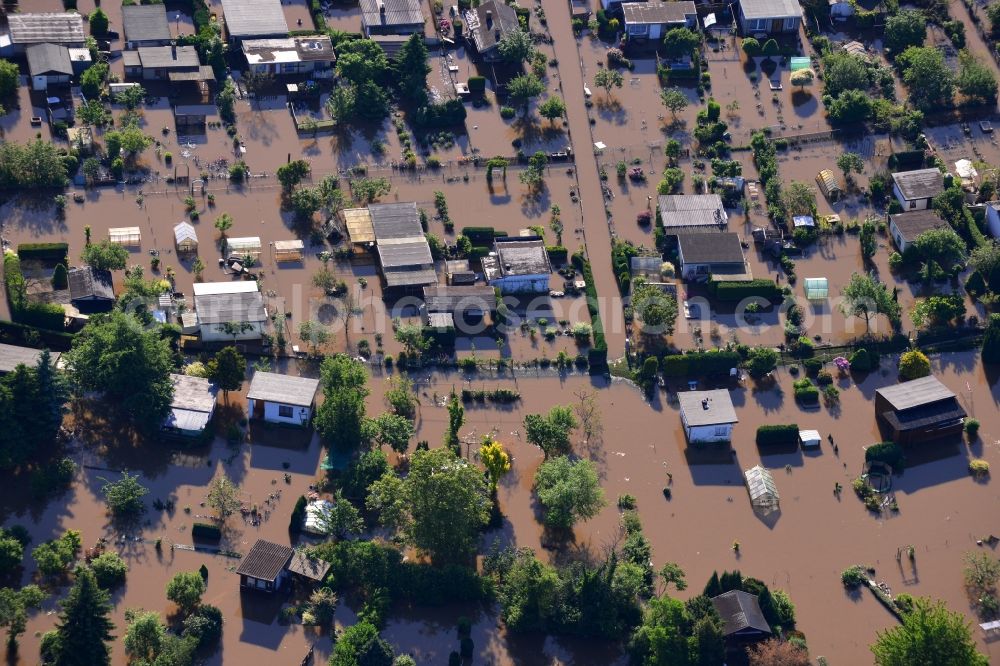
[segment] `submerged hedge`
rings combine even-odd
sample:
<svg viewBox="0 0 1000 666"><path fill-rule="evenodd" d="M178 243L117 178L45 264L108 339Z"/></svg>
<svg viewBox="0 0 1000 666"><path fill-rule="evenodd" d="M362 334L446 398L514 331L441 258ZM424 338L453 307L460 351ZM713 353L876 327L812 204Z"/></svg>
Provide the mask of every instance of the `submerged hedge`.
<svg viewBox="0 0 1000 666"><path fill-rule="evenodd" d="M664 376L675 378L689 376L699 377L709 375L728 374L731 369L739 366L743 358L736 351L710 350L708 351L664 356L661 360L660 366Z"/></svg>
<svg viewBox="0 0 1000 666"><path fill-rule="evenodd" d="M19 245L17 251L18 257L22 260L29 259L33 259L66 263L68 258L69 248L68 243L53 242L49 243L28 243Z"/></svg>
<svg viewBox="0 0 1000 666"><path fill-rule="evenodd" d="M591 319L593 334L593 345L588 352L588 362L592 373L602 372L607 366L608 347L602 320L600 315L596 288L592 268L589 260L583 260L581 269L586 285L585 289L587 306Z"/></svg>
<svg viewBox="0 0 1000 666"><path fill-rule="evenodd" d="M759 297L771 301L781 299L781 290L774 281L765 279L757 279L745 282L714 281L709 284L710 294L717 300L725 302L735 302L752 297Z"/></svg>
<svg viewBox="0 0 1000 666"><path fill-rule="evenodd" d="M764 445L794 444L798 442L798 435L799 429L797 424L789 424L779 425L763 425L759 427L756 432L756 442L757 446Z"/></svg>

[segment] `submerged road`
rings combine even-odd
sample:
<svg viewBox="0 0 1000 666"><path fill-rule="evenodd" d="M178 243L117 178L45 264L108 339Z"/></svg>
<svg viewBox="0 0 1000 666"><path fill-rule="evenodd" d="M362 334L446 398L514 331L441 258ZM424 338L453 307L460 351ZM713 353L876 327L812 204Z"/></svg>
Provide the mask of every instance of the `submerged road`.
<svg viewBox="0 0 1000 666"><path fill-rule="evenodd" d="M585 99L581 57L572 31L570 8L567 0L542 0L556 55L575 159L586 245L596 283L600 306L600 311L607 340L609 361L623 356L626 335L617 284L611 264L611 237L605 210L602 186L596 160L593 155L593 141Z"/></svg>

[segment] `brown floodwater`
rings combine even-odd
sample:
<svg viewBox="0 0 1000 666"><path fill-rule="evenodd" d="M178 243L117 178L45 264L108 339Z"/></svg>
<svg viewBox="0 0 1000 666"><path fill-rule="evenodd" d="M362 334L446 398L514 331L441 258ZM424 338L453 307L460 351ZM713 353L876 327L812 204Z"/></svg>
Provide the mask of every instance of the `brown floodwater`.
<svg viewBox="0 0 1000 666"><path fill-rule="evenodd" d="M547 560L573 555L599 557L620 538L615 498L626 492L635 496L654 554L654 567L675 560L686 570L693 595L715 569L738 568L790 593L813 656L825 656L833 663L867 663L875 633L896 623L872 596L845 594L838 573L852 563L872 564L894 593L928 595L973 618L962 584L962 556L994 530L991 508L998 500L995 484L973 482L965 468L971 456L1000 465L1000 389L994 376L987 377L973 352L933 357L934 372L983 425L977 442L943 444L910 452L912 465L893 482L900 513L874 516L848 490L864 460L863 448L879 439L871 407L874 388L895 382L892 363L856 383L846 377L836 380L842 392L839 408L802 410L791 400L791 378L785 369L776 373L776 386L736 388L732 393L739 417L731 455L709 455L686 447L674 397L660 392L650 403L629 383L550 373L502 378L441 373L416 379L420 401L416 438L440 443L448 420L443 398L454 388L515 387L523 398L516 406L500 409L468 405L461 439L470 443L492 433L513 455L513 470L501 482L499 497L505 518L503 528L483 535L484 550L494 543L531 547ZM83 467L68 493L39 506L5 483L3 524L25 523L36 543L70 528L82 530L86 547L106 534L131 567L128 584L114 595L114 618L122 635L124 608L141 606L168 614L174 611L163 595L167 580L178 571L209 567L207 601L221 607L227 619L222 649L209 663L260 659L278 650L283 663L295 663L315 640L319 657L329 650L329 639L315 630L277 622L277 607L239 595L234 559L176 548L157 553L152 542L190 544L190 525L208 510L200 505L210 478L224 471L242 485L244 501L270 510L270 518L254 527L234 516L227 521L224 546L244 553L258 536L287 544L287 521L295 497L305 492L316 475L322 449L315 437L289 437L289 431L252 428L252 444L232 449L219 440L204 450L173 452L167 448L133 444L119 434L106 432L97 416L88 420L86 440L72 455ZM576 453L597 463L609 506L575 530L573 541L560 551L546 551L531 492L532 478L543 456L523 439L523 416L559 404L574 404L582 394L595 394L603 419L603 436L586 444L574 436ZM454 624L462 614L473 619L477 656L491 664L612 662L615 656L603 647L562 639L510 636L499 627L496 609L459 605L442 609L398 608L391 615L384 634L396 649L434 662L455 648ZM137 472L151 491L148 499L174 500L173 511L147 511L143 525L122 539L108 524L99 488L122 467ZM824 440L819 451L759 451L752 438L758 424L789 422L819 430ZM781 513L764 521L751 511L741 471L759 463L772 470L781 496ZM51 601L34 617L22 642L22 663L33 662L39 633L54 623ZM386 375L378 370L371 383L370 413L382 409ZM897 548L915 547L915 563L895 561ZM281 371L312 374L315 366L290 364ZM339 623L351 623L354 614L345 605L338 614ZM996 659L996 646L980 642L980 649ZM229 403L241 406L243 396L233 391ZM839 499L832 491L836 482L847 489ZM120 639L115 646L116 664L123 660ZM673 491L669 502L661 492L666 485ZM24 582L33 576L29 557Z"/></svg>

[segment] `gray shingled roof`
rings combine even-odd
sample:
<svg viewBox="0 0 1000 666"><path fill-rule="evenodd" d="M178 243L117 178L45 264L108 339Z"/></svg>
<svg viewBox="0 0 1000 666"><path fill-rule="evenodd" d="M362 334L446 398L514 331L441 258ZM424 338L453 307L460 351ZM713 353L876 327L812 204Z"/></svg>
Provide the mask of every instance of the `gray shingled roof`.
<svg viewBox="0 0 1000 666"><path fill-rule="evenodd" d="M259 36L274 36L287 34L289 30L280 0L222 0L223 11L226 28L230 36L236 38Z"/></svg>
<svg viewBox="0 0 1000 666"><path fill-rule="evenodd" d="M428 313L446 312L473 311L477 310L484 313L493 311L496 307L496 298L494 288L487 286L436 286L423 288L423 297Z"/></svg>
<svg viewBox="0 0 1000 666"><path fill-rule="evenodd" d="M71 300L86 299L93 299L114 300L113 280L110 271L93 269L87 265L86 267L73 268L68 271L68 281Z"/></svg>
<svg viewBox="0 0 1000 666"><path fill-rule="evenodd" d="M293 573L318 582L322 581L331 567L330 563L316 557L310 557L300 551L295 551L288 566L288 570Z"/></svg>
<svg viewBox="0 0 1000 666"><path fill-rule="evenodd" d="M943 228L949 228L949 224L940 217L937 212L929 209L925 209L891 215L890 220L900 233L905 241L910 242L926 231Z"/></svg>
<svg viewBox="0 0 1000 666"><path fill-rule="evenodd" d="M725 263L745 263L745 258L738 234L728 232L717 234L682 234L677 237L683 262L688 264Z"/></svg>
<svg viewBox="0 0 1000 666"><path fill-rule="evenodd" d="M494 0L489 0L465 12L466 30L475 45L478 52L482 53L496 46L503 37L521 28L515 10L508 5Z"/></svg>
<svg viewBox="0 0 1000 666"><path fill-rule="evenodd" d="M740 590L731 590L711 599L713 605L724 623L723 632L724 636L728 636L750 629L756 632L770 634L771 630L760 608L757 596Z"/></svg>
<svg viewBox="0 0 1000 666"><path fill-rule="evenodd" d="M261 371L257 371L254 375L246 398L251 399L297 406L308 407L313 403L319 384L319 379L314 379Z"/></svg>
<svg viewBox="0 0 1000 666"><path fill-rule="evenodd" d="M7 15L12 44L52 43L63 44L83 43L85 39L82 16L77 13L64 12L60 13L11 13Z"/></svg>
<svg viewBox="0 0 1000 666"><path fill-rule="evenodd" d="M761 19L776 18L799 17L803 16L801 7L796 0L740 0L740 4L743 16L749 19Z"/></svg>
<svg viewBox="0 0 1000 666"><path fill-rule="evenodd" d="M0 343L0 373L7 373L11 372L19 365L23 364L30 367L37 367L42 350L19 346ZM57 363L60 356L59 352L50 352L50 360L53 365Z"/></svg>
<svg viewBox="0 0 1000 666"><path fill-rule="evenodd" d="M406 26L423 24L424 20L421 3L417 0L360 0L360 6L364 25L371 26ZM385 12L380 11L384 7Z"/></svg>
<svg viewBox="0 0 1000 666"><path fill-rule="evenodd" d="M192 46L155 46L137 48L141 66L146 69L197 69L201 66L196 47Z"/></svg>
<svg viewBox="0 0 1000 666"><path fill-rule="evenodd" d="M907 201L937 196L944 191L943 174L937 168L930 168L903 172L893 173L892 177L897 187Z"/></svg>
<svg viewBox="0 0 1000 666"><path fill-rule="evenodd" d="M170 41L172 37L167 19L165 6L161 4L139 5L122 6L122 16L124 36L127 41L139 42Z"/></svg>
<svg viewBox="0 0 1000 666"><path fill-rule="evenodd" d="M26 55L29 71L32 76L48 74L60 74L73 75L72 63L68 48L57 44L45 43L32 45L26 48Z"/></svg>
<svg viewBox="0 0 1000 666"><path fill-rule="evenodd" d="M684 391L677 394L681 411L688 426L696 426L737 423L738 421L729 391L724 389L703 391Z"/></svg>
<svg viewBox="0 0 1000 666"><path fill-rule="evenodd" d="M259 539L242 559L236 573L267 581L274 581L286 567L293 555L293 551L290 547Z"/></svg>
<svg viewBox="0 0 1000 666"><path fill-rule="evenodd" d="M689 17L696 18L697 14L694 2L690 1L670 1L666 2L651 1L647 2L631 2L622 4L625 25L664 24L676 24L685 23Z"/></svg>
<svg viewBox="0 0 1000 666"><path fill-rule="evenodd" d="M944 400L955 398L955 394L937 379L933 374L925 377L878 389L875 392L884 399L896 410L903 410Z"/></svg>
<svg viewBox="0 0 1000 666"><path fill-rule="evenodd" d="M195 305L200 324L205 325L220 324L228 322L244 322L258 323L263 322L267 319L262 296L259 292L245 292L228 294L208 294L195 296Z"/></svg>
<svg viewBox="0 0 1000 666"><path fill-rule="evenodd" d="M658 200L658 207L663 225L669 234L671 229L679 229L695 227L724 228L728 223L728 219L721 197L717 194L697 194L693 195L661 195Z"/></svg>

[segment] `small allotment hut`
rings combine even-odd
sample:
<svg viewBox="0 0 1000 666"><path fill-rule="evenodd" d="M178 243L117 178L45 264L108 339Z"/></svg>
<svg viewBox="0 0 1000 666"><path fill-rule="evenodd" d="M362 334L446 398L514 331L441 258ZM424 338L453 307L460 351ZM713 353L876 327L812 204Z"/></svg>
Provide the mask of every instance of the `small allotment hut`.
<svg viewBox="0 0 1000 666"><path fill-rule="evenodd" d="M744 472L745 480L752 506L756 509L764 511L778 510L780 497L776 487L772 474L762 466L758 465Z"/></svg>
<svg viewBox="0 0 1000 666"><path fill-rule="evenodd" d="M181 222L174 227L175 243L178 253L195 253L198 249L198 239L194 226L187 222Z"/></svg>
<svg viewBox="0 0 1000 666"><path fill-rule="evenodd" d="M279 262L295 262L303 260L304 248L304 243L300 240L284 240L280 241L276 241L272 244L275 260Z"/></svg>

